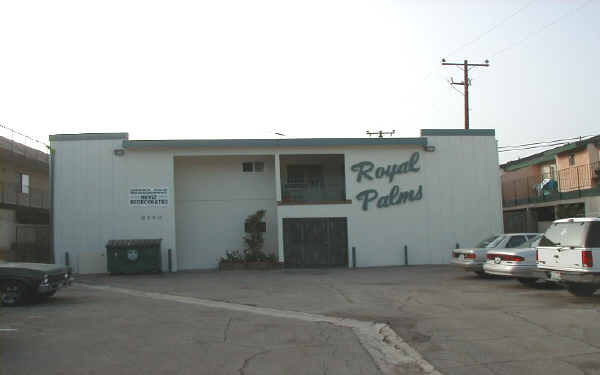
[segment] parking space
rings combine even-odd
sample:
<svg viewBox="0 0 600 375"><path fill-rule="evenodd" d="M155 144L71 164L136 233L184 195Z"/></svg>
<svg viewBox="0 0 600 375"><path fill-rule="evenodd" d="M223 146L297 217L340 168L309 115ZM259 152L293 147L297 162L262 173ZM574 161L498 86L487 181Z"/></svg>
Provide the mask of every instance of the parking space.
<svg viewBox="0 0 600 375"><path fill-rule="evenodd" d="M158 275L80 277L80 283L176 296L295 311L374 322L384 322L443 374L600 374L600 293L588 298L578 298L559 288L544 285L528 288L510 279L483 279L448 266L416 266L349 270L345 269L275 271L190 272ZM96 374L114 370L125 363L138 367L147 356L149 362L143 366L158 372L223 374L230 373L291 373L306 374L323 373L323 366L329 366L326 373L377 373L374 360L352 330L334 325L262 316L256 314L214 309L181 303L77 286L60 294L52 301L44 304L3 310L0 326L20 329L16 334L2 333L2 363L14 373L26 373L34 358L56 366L56 372L68 365ZM223 333L230 317L238 330L223 341ZM26 353L19 350L34 341L33 349ZM126 373L136 373L137 367L122 367ZM304 366L276 367L289 365L297 360ZM241 372L244 362L251 357L249 365ZM56 347L48 352L43 351L45 346Z"/></svg>

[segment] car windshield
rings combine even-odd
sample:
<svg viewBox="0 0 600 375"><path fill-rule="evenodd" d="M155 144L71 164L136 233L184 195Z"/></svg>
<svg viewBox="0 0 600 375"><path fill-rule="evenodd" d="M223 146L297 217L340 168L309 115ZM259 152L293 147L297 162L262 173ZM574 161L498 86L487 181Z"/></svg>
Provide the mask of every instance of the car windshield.
<svg viewBox="0 0 600 375"><path fill-rule="evenodd" d="M541 238L541 234L540 236L535 236L531 238L525 242L518 246L518 248L532 248L537 246L538 245Z"/></svg>
<svg viewBox="0 0 600 375"><path fill-rule="evenodd" d="M499 238L501 236L496 235L485 239L478 243L475 247L478 248L483 248L488 247L488 245L492 244L495 240Z"/></svg>
<svg viewBox="0 0 600 375"><path fill-rule="evenodd" d="M585 242L585 233L588 223L586 222L563 222L559 223L553 223L544 234L540 242L539 246L553 246L576 247L583 247Z"/></svg>

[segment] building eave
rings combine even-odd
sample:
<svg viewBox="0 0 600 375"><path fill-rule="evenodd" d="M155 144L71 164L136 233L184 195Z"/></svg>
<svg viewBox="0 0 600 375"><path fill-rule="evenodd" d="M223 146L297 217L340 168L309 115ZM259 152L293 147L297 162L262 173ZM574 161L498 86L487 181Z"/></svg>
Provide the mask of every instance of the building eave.
<svg viewBox="0 0 600 375"><path fill-rule="evenodd" d="M128 149L176 148L188 148L233 147L252 148L263 147L267 148L276 147L332 147L355 146L427 146L427 138L423 137L416 138L308 138L286 139L202 139L160 140L123 140L123 148Z"/></svg>

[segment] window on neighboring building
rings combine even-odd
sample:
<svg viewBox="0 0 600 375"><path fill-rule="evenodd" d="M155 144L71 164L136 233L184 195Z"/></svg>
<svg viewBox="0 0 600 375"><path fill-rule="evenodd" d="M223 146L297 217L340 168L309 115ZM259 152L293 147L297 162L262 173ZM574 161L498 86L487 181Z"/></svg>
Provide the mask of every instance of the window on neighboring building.
<svg viewBox="0 0 600 375"><path fill-rule="evenodd" d="M571 166L575 165L575 155L573 154L572 153L569 157L569 165Z"/></svg>
<svg viewBox="0 0 600 375"><path fill-rule="evenodd" d="M18 176L19 184L19 192L25 194L29 194L30 190L30 177L29 175L20 173Z"/></svg>
<svg viewBox="0 0 600 375"><path fill-rule="evenodd" d="M260 161L254 163L254 168L255 172L263 172L264 170L264 162Z"/></svg>
<svg viewBox="0 0 600 375"><path fill-rule="evenodd" d="M242 168L243 172L253 172L253 163L251 162L245 162L242 164Z"/></svg>

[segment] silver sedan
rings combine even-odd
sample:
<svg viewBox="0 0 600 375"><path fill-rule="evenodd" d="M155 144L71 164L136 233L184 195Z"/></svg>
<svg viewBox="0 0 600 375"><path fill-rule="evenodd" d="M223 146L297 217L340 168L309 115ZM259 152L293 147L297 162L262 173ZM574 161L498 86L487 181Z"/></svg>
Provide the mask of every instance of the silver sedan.
<svg viewBox="0 0 600 375"><path fill-rule="evenodd" d="M532 285L543 276L537 269L536 260L536 248L542 236L537 236L530 239L516 248L508 249L496 249L488 251L487 258L487 262L482 266L485 272L492 275L496 275L514 277L520 282L525 285Z"/></svg>
<svg viewBox="0 0 600 375"><path fill-rule="evenodd" d="M525 242L530 238L538 236L538 233L514 233L512 234L502 234L492 236L482 241L473 248L457 249L453 250L451 263L462 268L467 271L472 271L481 276L486 276L483 266L487 259L486 256L488 251L500 248L514 248Z"/></svg>

